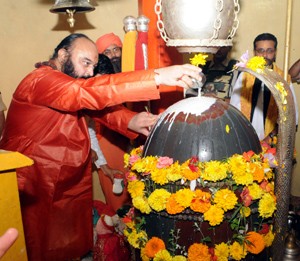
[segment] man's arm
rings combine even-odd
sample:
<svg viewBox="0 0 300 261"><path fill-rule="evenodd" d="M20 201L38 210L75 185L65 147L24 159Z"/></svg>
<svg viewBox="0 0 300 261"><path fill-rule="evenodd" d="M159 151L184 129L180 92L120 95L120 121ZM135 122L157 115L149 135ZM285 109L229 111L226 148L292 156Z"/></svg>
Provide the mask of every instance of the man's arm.
<svg viewBox="0 0 300 261"><path fill-rule="evenodd" d="M289 73L291 77L293 83L294 82L300 83L300 59L298 59L291 67L289 70Z"/></svg>

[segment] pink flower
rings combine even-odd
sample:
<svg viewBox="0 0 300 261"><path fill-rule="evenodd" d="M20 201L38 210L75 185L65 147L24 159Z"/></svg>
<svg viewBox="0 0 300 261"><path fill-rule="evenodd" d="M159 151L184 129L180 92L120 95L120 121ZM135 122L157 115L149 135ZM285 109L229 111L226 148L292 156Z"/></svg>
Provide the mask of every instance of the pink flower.
<svg viewBox="0 0 300 261"><path fill-rule="evenodd" d="M126 180L131 181L137 180L137 177L134 175L130 175L130 172L126 172L125 175Z"/></svg>
<svg viewBox="0 0 300 261"><path fill-rule="evenodd" d="M249 192L249 189L248 188L244 188L241 194L240 195L241 198L244 205L245 206L247 207L251 205L252 201L252 198Z"/></svg>
<svg viewBox="0 0 300 261"><path fill-rule="evenodd" d="M136 155L132 155L131 157L130 155L129 161L130 165L133 165L136 161L140 159L140 156Z"/></svg>
<svg viewBox="0 0 300 261"><path fill-rule="evenodd" d="M173 164L173 159L168 157L160 157L158 160L156 167L159 169L167 167Z"/></svg>
<svg viewBox="0 0 300 261"><path fill-rule="evenodd" d="M249 51L247 50L240 58L241 61L236 64L235 66L238 67L246 67L246 65L249 59Z"/></svg>
<svg viewBox="0 0 300 261"><path fill-rule="evenodd" d="M264 158L268 159L269 164L271 168L274 168L278 165L274 155L271 153L266 153L265 155L264 153Z"/></svg>

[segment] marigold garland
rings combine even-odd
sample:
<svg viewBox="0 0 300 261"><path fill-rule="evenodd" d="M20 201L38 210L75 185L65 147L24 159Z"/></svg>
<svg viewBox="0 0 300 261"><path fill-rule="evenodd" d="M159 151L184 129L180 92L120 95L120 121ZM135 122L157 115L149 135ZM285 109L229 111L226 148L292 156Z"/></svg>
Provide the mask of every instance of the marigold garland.
<svg viewBox="0 0 300 261"><path fill-rule="evenodd" d="M203 216L203 222L208 222L212 228L222 223L228 213L235 213L229 222L236 234L235 238L210 248L203 242L196 242L190 246L185 254L174 256L162 245L155 248L162 240L158 238L148 238L147 234L134 220L126 226L125 233L130 244L136 248L140 248L142 260L214 260L211 258L218 258L218 260L241 260L249 253L256 254L272 244L274 237L271 226L267 223L267 219L272 218L276 209L276 199L274 193L274 174L270 166L275 166L274 154L276 150L266 146L261 154L255 154L251 151L240 155L235 155L223 161L200 162L194 157L181 164L168 157L147 156L142 158L142 147L134 149L131 153L124 156L125 166L130 169L127 175L128 185L128 191L132 198L133 206L142 212L148 214L153 211L157 213L163 211L171 215L178 215L188 209ZM257 205L258 214L262 221L257 231L248 231L237 225L236 220L248 218L251 214L250 206ZM210 184L216 184L217 182L226 183L227 187L210 188ZM173 192L168 191L169 185L177 186L177 190ZM151 255L149 249L156 249Z"/></svg>

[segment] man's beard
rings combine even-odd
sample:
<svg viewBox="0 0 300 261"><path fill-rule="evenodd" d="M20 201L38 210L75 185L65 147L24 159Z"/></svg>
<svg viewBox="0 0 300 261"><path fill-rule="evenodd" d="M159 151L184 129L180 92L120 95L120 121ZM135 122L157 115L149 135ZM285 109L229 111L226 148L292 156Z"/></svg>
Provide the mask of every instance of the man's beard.
<svg viewBox="0 0 300 261"><path fill-rule="evenodd" d="M85 76L79 77L79 75L75 72L74 65L70 58L68 58L66 62L63 64L62 68L62 72L74 78L82 78L86 79L91 77L87 77Z"/></svg>
<svg viewBox="0 0 300 261"><path fill-rule="evenodd" d="M111 60L111 62L113 66L115 73L117 73L121 72L121 57L113 57Z"/></svg>
<svg viewBox="0 0 300 261"><path fill-rule="evenodd" d="M272 59L265 58L266 62L268 67L272 67L273 63L275 62L276 58L275 57Z"/></svg>
<svg viewBox="0 0 300 261"><path fill-rule="evenodd" d="M74 66L70 58L68 58L66 62L62 65L62 72L74 78L78 78L78 76L75 71Z"/></svg>

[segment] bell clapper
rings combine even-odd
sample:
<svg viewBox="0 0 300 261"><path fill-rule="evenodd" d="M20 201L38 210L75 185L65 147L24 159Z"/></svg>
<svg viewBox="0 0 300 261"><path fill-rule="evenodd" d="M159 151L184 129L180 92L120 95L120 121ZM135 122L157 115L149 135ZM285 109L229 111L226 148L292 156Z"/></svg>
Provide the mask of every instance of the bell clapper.
<svg viewBox="0 0 300 261"><path fill-rule="evenodd" d="M74 16L74 15L76 11L74 8L74 10L66 9L66 13L68 14L69 18L67 20L71 28L72 27L73 29L75 21Z"/></svg>

